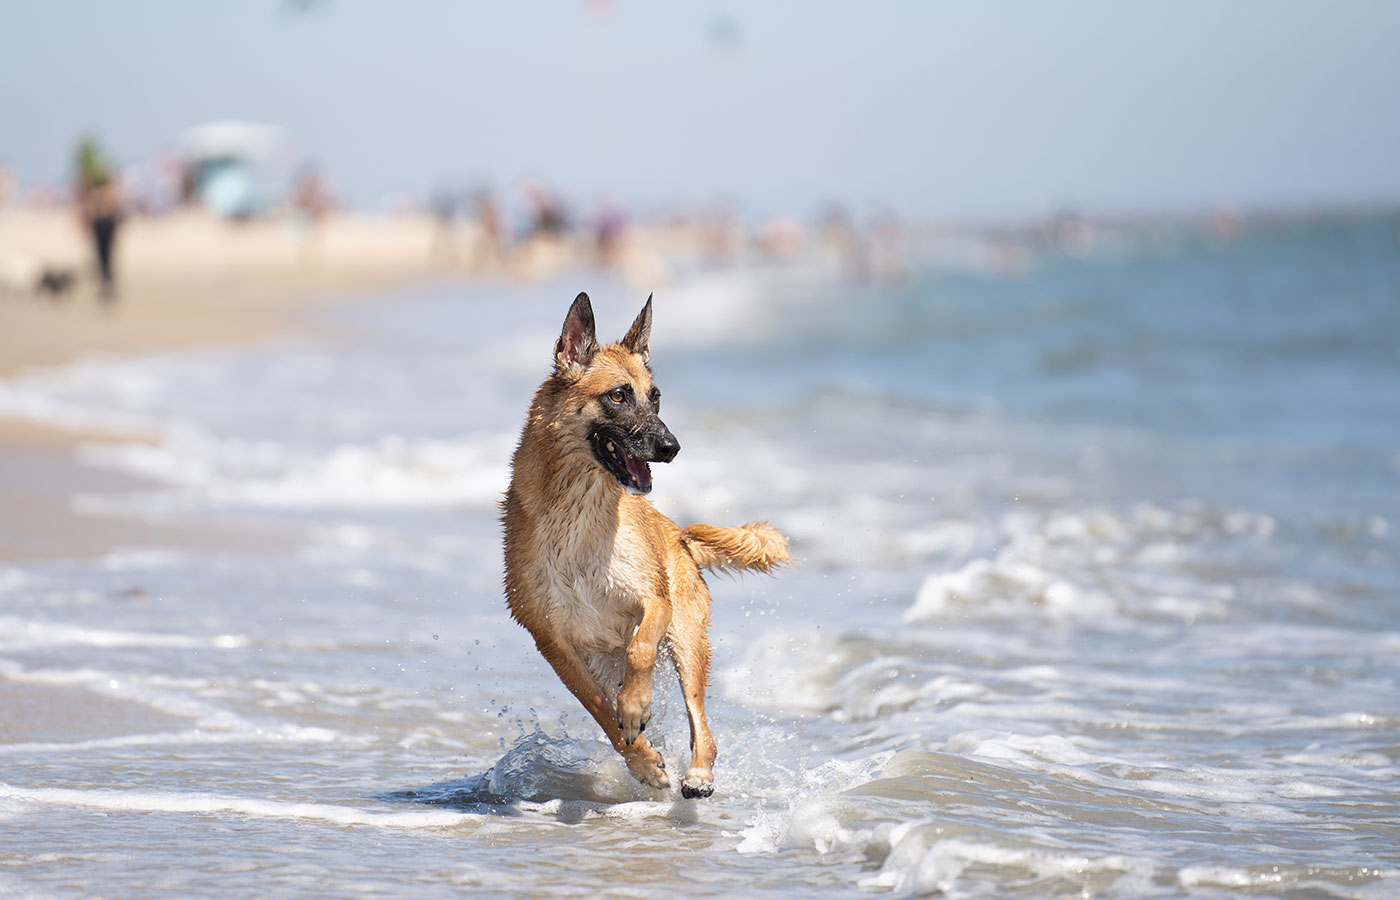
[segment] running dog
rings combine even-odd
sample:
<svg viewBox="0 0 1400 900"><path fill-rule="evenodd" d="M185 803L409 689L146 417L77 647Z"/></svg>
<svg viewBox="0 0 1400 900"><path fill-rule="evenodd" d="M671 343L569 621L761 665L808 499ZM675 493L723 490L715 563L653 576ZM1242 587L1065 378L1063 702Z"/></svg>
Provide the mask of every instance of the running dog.
<svg viewBox="0 0 1400 900"><path fill-rule="evenodd" d="M691 764L680 785L684 798L711 796L716 745L705 717L704 701L710 661L708 636L710 597L700 569L768 572L790 561L786 539L766 522L726 528L697 524L681 529L645 499L653 484L649 463L672 461L681 446L659 416L660 398L650 367L651 297L619 344L599 346L589 297L581 292L572 304L554 348L554 371L535 392L512 463L512 480L503 503L505 542L505 594L512 617L528 630L555 673L597 721L634 776L656 789L670 787L663 759L642 734L651 715L652 679L659 649L669 649L684 695L690 726Z"/></svg>

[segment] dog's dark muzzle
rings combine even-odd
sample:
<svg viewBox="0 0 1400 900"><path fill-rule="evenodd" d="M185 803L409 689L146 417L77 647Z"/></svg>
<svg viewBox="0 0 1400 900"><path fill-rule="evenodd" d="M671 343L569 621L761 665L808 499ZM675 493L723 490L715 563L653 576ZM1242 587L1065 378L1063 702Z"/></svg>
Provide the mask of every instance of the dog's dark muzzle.
<svg viewBox="0 0 1400 900"><path fill-rule="evenodd" d="M640 427L630 429L615 425L607 425L598 429L591 438L594 455L603 467L626 489L634 493L645 494L651 490L652 482L649 462L670 462L680 450L679 442L658 417Z"/></svg>

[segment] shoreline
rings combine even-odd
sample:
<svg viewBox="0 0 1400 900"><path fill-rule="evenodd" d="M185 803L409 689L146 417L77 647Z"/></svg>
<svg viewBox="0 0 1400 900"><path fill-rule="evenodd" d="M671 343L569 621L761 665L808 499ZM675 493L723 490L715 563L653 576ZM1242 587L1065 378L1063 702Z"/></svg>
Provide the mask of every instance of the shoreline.
<svg viewBox="0 0 1400 900"><path fill-rule="evenodd" d="M140 355L192 348L238 345L314 327L315 313L421 280L473 276L469 270L434 256L434 233L429 221L346 217L327 220L311 238L284 222L228 223L197 217L133 221L124 227L117 259L118 295L108 303L98 298L94 282L83 277L88 267L81 232L64 211L0 215L0 250L76 273L78 282L64 296L0 293L0 381L68 366L90 357ZM113 429L74 427L0 411L0 563L91 558L131 545L232 551L275 548L275 537L217 523L166 524L76 511L75 500L85 492L135 490L152 483L130 475L100 470L79 462L76 450L86 442L150 442L152 435Z"/></svg>

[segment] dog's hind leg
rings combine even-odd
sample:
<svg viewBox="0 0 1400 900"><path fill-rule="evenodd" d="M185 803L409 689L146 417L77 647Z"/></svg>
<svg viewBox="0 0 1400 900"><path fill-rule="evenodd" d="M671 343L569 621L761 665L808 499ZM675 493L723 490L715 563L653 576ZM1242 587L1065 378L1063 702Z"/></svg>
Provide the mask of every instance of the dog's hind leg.
<svg viewBox="0 0 1400 900"><path fill-rule="evenodd" d="M714 792L713 767L717 753L717 747L706 718L705 699L710 661L710 649L707 636L709 597L705 584L698 576L684 601L691 607L684 615L678 609L671 631L671 650L685 701L690 726L691 764L682 781L682 795L687 798L708 797Z"/></svg>
<svg viewBox="0 0 1400 900"><path fill-rule="evenodd" d="M664 760L643 735L630 742L625 741L618 720L616 708L599 686L578 654L572 647L553 640L547 635L534 634L537 646L563 683L600 725L611 744L624 758L631 773L645 784L658 789L668 788L670 783L665 771Z"/></svg>

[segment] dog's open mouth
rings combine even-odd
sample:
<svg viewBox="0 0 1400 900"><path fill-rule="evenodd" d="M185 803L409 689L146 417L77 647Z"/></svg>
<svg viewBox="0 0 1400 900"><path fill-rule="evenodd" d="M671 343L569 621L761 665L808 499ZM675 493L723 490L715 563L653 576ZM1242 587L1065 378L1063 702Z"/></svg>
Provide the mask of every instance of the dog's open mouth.
<svg viewBox="0 0 1400 900"><path fill-rule="evenodd" d="M625 450L620 442L602 432L593 436L593 447L595 456L623 487L634 493L647 494L652 488L652 477L648 463L631 455Z"/></svg>

